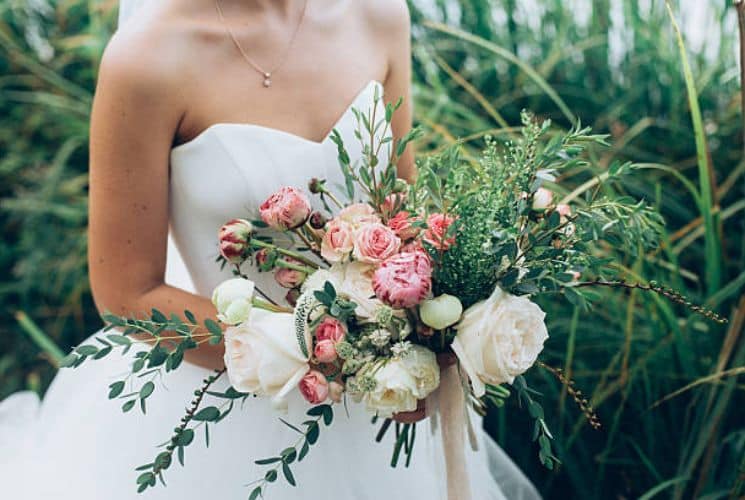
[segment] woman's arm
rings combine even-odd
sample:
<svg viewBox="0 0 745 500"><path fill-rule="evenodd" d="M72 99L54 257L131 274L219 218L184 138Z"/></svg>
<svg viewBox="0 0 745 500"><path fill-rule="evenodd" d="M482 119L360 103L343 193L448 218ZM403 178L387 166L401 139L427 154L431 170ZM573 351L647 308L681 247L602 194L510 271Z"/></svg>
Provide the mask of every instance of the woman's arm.
<svg viewBox="0 0 745 500"><path fill-rule="evenodd" d="M92 290L98 309L119 315L145 317L154 307L168 315L172 313L182 314L185 309L192 311L200 321L217 314L210 300L164 284L168 226L169 159L172 142L184 109L174 76L182 73L173 67L177 58L169 54L167 48L156 56L151 49L161 41L146 40L140 33L136 37L118 33L108 47L101 66L91 122L90 157L89 268ZM187 353L187 361L209 368L222 368L223 345L204 345Z"/></svg>

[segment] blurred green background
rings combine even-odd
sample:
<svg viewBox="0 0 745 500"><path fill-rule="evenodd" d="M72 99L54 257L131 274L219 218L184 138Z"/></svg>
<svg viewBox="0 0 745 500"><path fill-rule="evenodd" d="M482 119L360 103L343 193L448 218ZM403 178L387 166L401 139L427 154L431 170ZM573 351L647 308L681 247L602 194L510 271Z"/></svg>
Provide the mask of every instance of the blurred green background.
<svg viewBox="0 0 745 500"><path fill-rule="evenodd" d="M485 425L548 498L742 498L745 493L745 342L742 335L745 316L745 171L736 6L725 0L670 2L687 46L682 53L666 4L658 0L412 0L416 117L426 133L418 149L426 154L462 138L467 154L479 148L484 134L509 139L524 107L566 129L577 119L612 137L612 147L591 151L592 166L565 173L560 188L578 194L595 187L594 180L615 160L630 160L643 165L618 186L600 186L647 200L662 212L668 223L661 250L635 258L607 247L599 250L618 259L629 278L665 282L729 318L729 325L717 326L653 296L607 290L592 311L581 311L561 299L541 303L548 311L551 337L544 355L546 364L564 369L598 412L604 428L592 431L563 386L539 367L528 376L546 411L562 465L553 472L540 466L527 415L513 403L491 413ZM0 227L0 399L17 390L31 389L42 393L55 373L56 358L101 325L93 306L86 274L86 216L88 119L98 60L115 26L117 1L60 0L56 2L0 0ZM686 65L690 67L691 94L686 87Z"/></svg>

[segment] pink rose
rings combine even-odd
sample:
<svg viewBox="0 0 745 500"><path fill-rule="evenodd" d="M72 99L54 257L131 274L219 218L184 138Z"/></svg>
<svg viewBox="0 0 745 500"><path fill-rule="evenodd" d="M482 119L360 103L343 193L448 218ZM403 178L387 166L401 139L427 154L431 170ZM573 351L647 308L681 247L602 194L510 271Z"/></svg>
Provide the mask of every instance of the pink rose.
<svg viewBox="0 0 745 500"><path fill-rule="evenodd" d="M345 389L343 385L337 382L329 382L329 397L333 402L338 403L342 402L342 397Z"/></svg>
<svg viewBox="0 0 745 500"><path fill-rule="evenodd" d="M275 230L283 231L301 226L308 220L311 212L311 206L306 196L299 189L292 187L286 186L270 196L259 208L261 219Z"/></svg>
<svg viewBox="0 0 745 500"><path fill-rule="evenodd" d="M355 229L364 224L380 222L380 218L371 206L365 203L356 203L343 208L340 212L338 218L349 224Z"/></svg>
<svg viewBox="0 0 745 500"><path fill-rule="evenodd" d="M322 240L321 249L321 253L324 258L330 262L339 262L346 258L354 248L353 231L350 224L338 218L334 218L327 224L326 231Z"/></svg>
<svg viewBox="0 0 745 500"><path fill-rule="evenodd" d="M337 354L333 340L322 340L318 341L314 349L314 354L318 361L322 363L331 363L337 359Z"/></svg>
<svg viewBox="0 0 745 500"><path fill-rule="evenodd" d="M298 270L281 267L277 267L274 274L274 277L277 283L282 287L291 289L300 286L305 281L307 274ZM302 265L302 262L288 257L281 259L292 264ZM278 260L277 264L279 264Z"/></svg>
<svg viewBox="0 0 745 500"><path fill-rule="evenodd" d="M298 387L304 398L310 403L315 405L322 403L327 399L329 392L329 385L324 375L316 370L310 370L299 382Z"/></svg>
<svg viewBox="0 0 745 500"><path fill-rule="evenodd" d="M218 234L220 254L230 263L238 264L242 263L249 245L249 241L251 236L254 231L253 225L248 221L244 219L232 219L221 227Z"/></svg>
<svg viewBox="0 0 745 500"><path fill-rule="evenodd" d="M448 236L448 230L455 220L455 218L441 213L432 213L427 219L427 229L424 233L424 240L439 250L446 250L452 246L455 242L455 236Z"/></svg>
<svg viewBox="0 0 745 500"><path fill-rule="evenodd" d="M396 253L399 249L401 245L401 241L394 231L381 223L372 223L361 226L354 234L355 243L354 248L354 257L359 261L369 263L379 263Z"/></svg>
<svg viewBox="0 0 745 500"><path fill-rule="evenodd" d="M377 297L385 303L395 308L410 308L421 302L430 293L432 284L432 267L428 256L423 252L408 252L395 255L383 262L373 275L373 288Z"/></svg>
<svg viewBox="0 0 745 500"><path fill-rule="evenodd" d="M318 342L328 340L336 343L344 340L347 331L345 325L337 319L331 316L326 316L318 325L315 330L315 336Z"/></svg>
<svg viewBox="0 0 745 500"><path fill-rule="evenodd" d="M419 218L417 217L411 217L410 213L406 211L400 211L388 221L388 226L404 241L415 238L420 233L420 228L413 225Z"/></svg>

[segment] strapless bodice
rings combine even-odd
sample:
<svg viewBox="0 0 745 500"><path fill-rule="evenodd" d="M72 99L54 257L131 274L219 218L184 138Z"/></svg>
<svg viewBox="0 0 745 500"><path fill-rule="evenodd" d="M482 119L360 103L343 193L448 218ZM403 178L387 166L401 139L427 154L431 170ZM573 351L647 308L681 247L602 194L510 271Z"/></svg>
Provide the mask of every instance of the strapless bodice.
<svg viewBox="0 0 745 500"><path fill-rule="evenodd" d="M232 276L228 267L222 270L215 260L219 257L217 234L220 227L231 218L240 217L252 220L258 219L258 207L265 199L282 186L289 185L306 190L311 178L325 179L328 189L341 193L344 179L337 160L337 148L329 134L321 141L313 141L288 132L252 124L223 123L212 126L190 141L172 149L170 160L170 233L196 291L200 295L208 296L219 282ZM358 94L341 115L333 127L341 135L353 163L362 153L362 147L355 135L357 124L352 108L366 113L373 104L375 89L382 95L382 84L371 80ZM255 281L260 289L276 299L281 299L285 293L275 283L271 273L258 273L247 263L243 269ZM177 258L169 252L169 270L178 265ZM310 197L315 209L323 209L317 197Z"/></svg>

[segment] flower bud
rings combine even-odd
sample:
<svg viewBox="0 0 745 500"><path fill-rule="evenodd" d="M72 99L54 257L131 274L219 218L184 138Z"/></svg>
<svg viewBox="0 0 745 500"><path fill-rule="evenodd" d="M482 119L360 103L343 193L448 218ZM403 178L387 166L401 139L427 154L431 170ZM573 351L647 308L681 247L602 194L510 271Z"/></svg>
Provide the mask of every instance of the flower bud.
<svg viewBox="0 0 745 500"><path fill-rule="evenodd" d="M541 187L533 194L533 198L532 205L533 210L545 210L549 208L553 200L553 193L547 189Z"/></svg>
<svg viewBox="0 0 745 500"><path fill-rule="evenodd" d="M250 238L254 231L253 225L248 221L244 219L232 219L221 227L218 235L220 254L229 262L235 264L240 264L245 260Z"/></svg>
<svg viewBox="0 0 745 500"><path fill-rule="evenodd" d="M461 317L463 310L460 300L456 297L447 294L443 294L435 298L424 301L420 306L420 318L424 324L431 327L436 330L442 330L456 323Z"/></svg>
<svg viewBox="0 0 745 500"><path fill-rule="evenodd" d="M324 191L324 187L325 181L314 177L310 180L308 185L309 191L313 194L319 194Z"/></svg>
<svg viewBox="0 0 745 500"><path fill-rule="evenodd" d="M288 304L292 307L294 308L296 306L298 298L299 298L300 294L299 290L295 288L291 288L293 289L288 290L286 296L285 294L285 299Z"/></svg>
<svg viewBox="0 0 745 500"><path fill-rule="evenodd" d="M252 281L241 278L234 278L223 282L215 288L212 297L212 302L218 311L217 318L222 322L229 325L235 325L247 321L252 307L252 300L255 286Z"/></svg>
<svg viewBox="0 0 745 500"><path fill-rule="evenodd" d="M326 224L327 220L325 216L318 211L314 211L310 217L309 223L313 229L320 230L324 228Z"/></svg>

